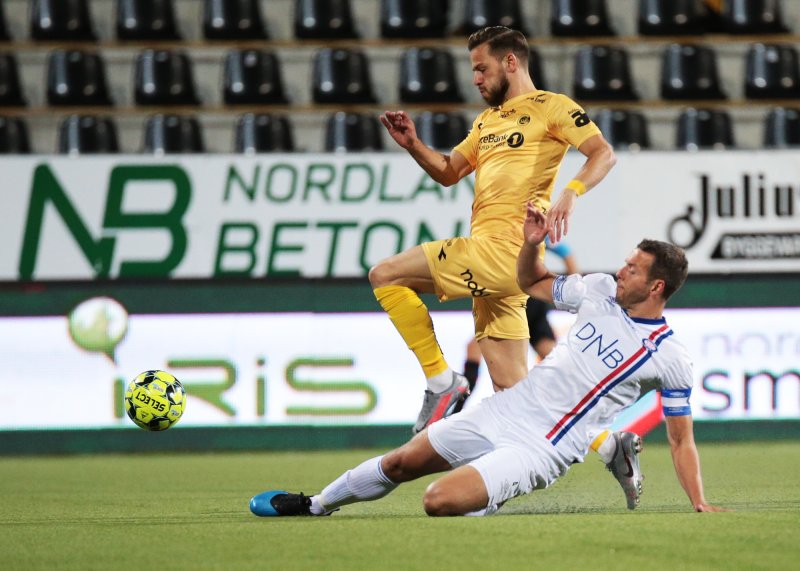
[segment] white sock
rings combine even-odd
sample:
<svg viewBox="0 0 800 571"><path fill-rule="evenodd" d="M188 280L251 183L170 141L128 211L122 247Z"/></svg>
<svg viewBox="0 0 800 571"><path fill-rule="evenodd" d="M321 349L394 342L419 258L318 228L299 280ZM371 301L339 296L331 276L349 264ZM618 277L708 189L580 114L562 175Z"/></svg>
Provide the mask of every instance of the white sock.
<svg viewBox="0 0 800 571"><path fill-rule="evenodd" d="M398 485L385 476L380 465L383 455L366 461L355 468L349 470L323 489L319 495L312 498L312 512L318 515L349 504L362 501L372 501L383 497L395 489ZM321 510L319 514L314 510Z"/></svg>
<svg viewBox="0 0 800 571"><path fill-rule="evenodd" d="M608 464L613 458L616 451L616 440L611 433L604 441L597 450L604 463Z"/></svg>
<svg viewBox="0 0 800 571"><path fill-rule="evenodd" d="M436 394L444 391L450 387L453 381L453 371L449 368L443 372L427 379L427 388Z"/></svg>

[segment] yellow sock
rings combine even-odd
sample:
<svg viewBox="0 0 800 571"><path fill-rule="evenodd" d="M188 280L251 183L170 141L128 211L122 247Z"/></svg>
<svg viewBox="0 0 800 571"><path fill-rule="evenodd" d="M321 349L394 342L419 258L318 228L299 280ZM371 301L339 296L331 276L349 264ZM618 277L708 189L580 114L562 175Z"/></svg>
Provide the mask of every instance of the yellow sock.
<svg viewBox="0 0 800 571"><path fill-rule="evenodd" d="M390 285L373 289L379 303L387 313L401 336L417 358L427 378L443 373L449 368L436 339L432 321L427 308L415 291L407 287Z"/></svg>
<svg viewBox="0 0 800 571"><path fill-rule="evenodd" d="M612 433L608 430L605 430L597 436L593 441L590 446L593 451L597 452L600 447L610 435Z"/></svg>

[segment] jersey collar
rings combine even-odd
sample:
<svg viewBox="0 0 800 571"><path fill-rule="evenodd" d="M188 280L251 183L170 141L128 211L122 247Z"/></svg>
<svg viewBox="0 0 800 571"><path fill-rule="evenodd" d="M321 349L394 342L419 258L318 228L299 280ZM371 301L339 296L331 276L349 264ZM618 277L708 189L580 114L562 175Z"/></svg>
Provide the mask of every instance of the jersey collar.
<svg viewBox="0 0 800 571"><path fill-rule="evenodd" d="M512 108L517 104L522 101L529 98L540 90L536 90L534 91L524 93L506 101L495 109L499 110L503 110L507 109Z"/></svg>
<svg viewBox="0 0 800 571"><path fill-rule="evenodd" d="M655 319L640 318L634 317L629 316L627 311L623 309L625 313L633 322L641 324L650 325L661 325L666 324L666 319L662 316L661 318Z"/></svg>

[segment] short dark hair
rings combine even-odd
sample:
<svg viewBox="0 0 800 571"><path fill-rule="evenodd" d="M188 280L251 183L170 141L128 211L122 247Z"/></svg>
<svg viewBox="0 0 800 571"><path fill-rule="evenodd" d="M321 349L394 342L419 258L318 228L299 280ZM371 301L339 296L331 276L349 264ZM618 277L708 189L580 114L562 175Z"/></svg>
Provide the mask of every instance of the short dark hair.
<svg viewBox="0 0 800 571"><path fill-rule="evenodd" d="M683 249L667 242L649 239L644 239L636 246L639 250L652 255L654 259L648 273L648 280L662 279L665 283L663 296L666 301L684 284L688 274L688 262Z"/></svg>
<svg viewBox="0 0 800 571"><path fill-rule="evenodd" d="M527 62L529 53L529 47L527 39L521 32L502 26L490 26L478 30L469 36L468 43L468 47L469 51L485 43L489 45L489 53L499 59L509 52L513 52L516 57L522 61Z"/></svg>

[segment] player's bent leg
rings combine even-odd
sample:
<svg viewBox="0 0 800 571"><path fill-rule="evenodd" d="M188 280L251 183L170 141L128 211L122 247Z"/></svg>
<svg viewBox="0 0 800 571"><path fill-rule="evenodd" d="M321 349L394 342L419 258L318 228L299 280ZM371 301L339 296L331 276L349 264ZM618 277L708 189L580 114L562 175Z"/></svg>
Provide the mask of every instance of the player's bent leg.
<svg viewBox="0 0 800 571"><path fill-rule="evenodd" d="M527 376L528 372L527 361L527 339L502 339L491 337L485 337L479 341L480 348L490 374L495 391L502 390L509 388Z"/></svg>
<svg viewBox="0 0 800 571"><path fill-rule="evenodd" d="M423 497L423 503L426 513L431 516L454 516L463 515L486 508L489 498L483 479L478 471L473 466L465 465L460 467L429 485Z"/></svg>
<svg viewBox="0 0 800 571"><path fill-rule="evenodd" d="M384 259L370 269L368 276L371 286L375 289L387 286L402 286L407 287L419 293L434 293L434 283L425 254L421 246L415 246L400 253Z"/></svg>

